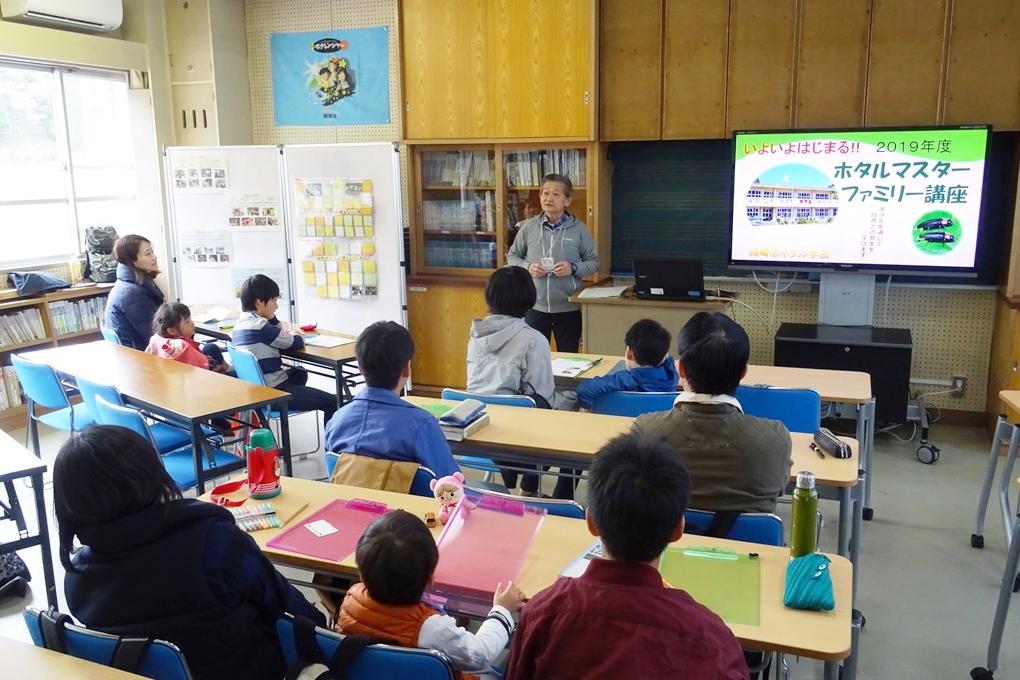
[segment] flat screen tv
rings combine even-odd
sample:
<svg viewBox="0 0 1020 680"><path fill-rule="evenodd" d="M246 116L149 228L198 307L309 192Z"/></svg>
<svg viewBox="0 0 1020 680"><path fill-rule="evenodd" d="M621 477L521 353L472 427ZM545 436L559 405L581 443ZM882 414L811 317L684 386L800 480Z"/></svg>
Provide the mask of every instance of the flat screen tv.
<svg viewBox="0 0 1020 680"><path fill-rule="evenodd" d="M975 275L978 235L982 227L981 210L991 129L987 126L780 131L741 131L734 134L732 207L729 263L733 268L894 272L910 271L968 276Z"/></svg>

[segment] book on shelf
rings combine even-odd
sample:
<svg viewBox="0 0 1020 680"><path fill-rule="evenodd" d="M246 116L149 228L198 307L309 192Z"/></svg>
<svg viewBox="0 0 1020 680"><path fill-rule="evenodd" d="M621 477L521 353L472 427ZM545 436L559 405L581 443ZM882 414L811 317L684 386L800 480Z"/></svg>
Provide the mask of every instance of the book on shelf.
<svg viewBox="0 0 1020 680"><path fill-rule="evenodd" d="M490 420L488 414L483 412L465 426L460 427L440 422L440 427L446 439L452 441L462 441L483 428L489 424Z"/></svg>
<svg viewBox="0 0 1020 680"><path fill-rule="evenodd" d="M43 326L40 310L33 307L0 315L0 348L7 346L18 345L46 338Z"/></svg>
<svg viewBox="0 0 1020 680"><path fill-rule="evenodd" d="M0 411L5 411L13 406L11 405L9 397L8 390L6 386L6 376L4 371L0 371Z"/></svg>
<svg viewBox="0 0 1020 680"><path fill-rule="evenodd" d="M54 301L49 303L49 311L56 335L61 336L92 330L98 330L105 312L105 297L93 297L77 300Z"/></svg>
<svg viewBox="0 0 1020 680"><path fill-rule="evenodd" d="M6 408L10 408L21 405L24 401L22 396L20 384L16 371L13 366L4 366L0 372L0 378L2 378L4 389L0 391L7 404Z"/></svg>

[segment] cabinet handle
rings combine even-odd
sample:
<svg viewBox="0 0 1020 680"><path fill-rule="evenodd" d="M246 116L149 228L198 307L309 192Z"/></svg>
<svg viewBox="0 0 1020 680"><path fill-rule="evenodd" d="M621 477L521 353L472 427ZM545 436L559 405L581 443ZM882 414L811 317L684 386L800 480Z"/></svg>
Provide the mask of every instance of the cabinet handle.
<svg viewBox="0 0 1020 680"><path fill-rule="evenodd" d="M588 91L584 91L583 98L584 104L588 104L590 100L589 93Z"/></svg>
<svg viewBox="0 0 1020 680"><path fill-rule="evenodd" d="M844 352L849 353L851 350L852 349L848 346L845 346L844 348Z"/></svg>

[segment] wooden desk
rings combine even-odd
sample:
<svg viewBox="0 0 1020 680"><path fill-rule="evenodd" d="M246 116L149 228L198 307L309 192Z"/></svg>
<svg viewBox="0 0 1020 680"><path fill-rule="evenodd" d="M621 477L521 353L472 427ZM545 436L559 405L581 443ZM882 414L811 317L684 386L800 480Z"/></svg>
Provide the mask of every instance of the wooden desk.
<svg viewBox="0 0 1020 680"><path fill-rule="evenodd" d="M738 551L759 553L762 565L761 580L762 600L760 626L730 624L730 628L743 644L757 649L774 650L831 661L847 658L851 644L850 622L852 566L846 559L833 555L831 567L837 605L833 612L804 612L782 607L783 586L789 549L701 537L685 537L678 541L679 545L716 546ZM553 583L561 570L589 546L593 539L582 520L547 516L528 553L517 582L525 593L533 594ZM294 524L336 498L360 498L385 503L391 508L402 508L423 518L425 512L437 510L436 500L428 498L285 477L282 481L284 493L270 502L284 515L308 502L308 506L289 526ZM270 560L277 564L350 576L357 573L353 554L338 563L266 547L266 543L284 529L256 531L252 535ZM440 530L438 526L432 533L438 538Z"/></svg>
<svg viewBox="0 0 1020 680"><path fill-rule="evenodd" d="M360 383L361 374L357 367L355 352L355 344L351 342L333 348L307 346L301 350L291 350L281 351L281 354L302 363L328 370L328 374L315 372L335 379L338 408L353 399L352 388ZM225 341L230 341L230 333L221 329L215 324L196 324L196 332L202 335ZM355 339L353 335L317 328L315 332L320 335L350 339Z"/></svg>
<svg viewBox="0 0 1020 680"><path fill-rule="evenodd" d="M0 657L3 661L4 672L2 676L8 680L35 680L39 678L72 678L76 680L127 680L144 677L65 654L59 653L6 637L0 637Z"/></svg>
<svg viewBox="0 0 1020 680"><path fill-rule="evenodd" d="M281 450L286 470L291 470L287 405L290 395L282 391L254 384L221 374L103 341L89 343L23 353L25 359L49 365L60 373L102 384L116 386L127 403L173 421L189 421L192 433L199 493L204 492L204 481L230 471L221 467L206 472L202 469L200 456L205 452L207 444L200 425L214 417L231 415L236 412L274 404L281 412ZM33 439L38 441L33 422ZM244 467L244 461L239 461L239 467Z"/></svg>
<svg viewBox="0 0 1020 680"><path fill-rule="evenodd" d="M33 455L7 433L0 430L0 482L4 485L13 516L23 537L6 543L0 542L0 554L10 553L29 547L37 546L41 549L47 604L52 607L58 606L48 527L48 515L45 504L43 474L47 468L40 458ZM35 535L29 535L17 494L15 479L31 478L36 508L38 530Z"/></svg>
<svg viewBox="0 0 1020 680"><path fill-rule="evenodd" d="M461 442L450 442L451 449L457 454L496 457L505 461L587 469L598 450L612 438L630 431L634 419L629 417L540 409L487 405L486 410L491 421L488 425ZM853 455L847 459L837 459L830 456L821 459L808 447L814 438L806 433L792 433L792 454L791 481L799 470L814 471L818 486L834 488L839 502L838 552L842 555L851 555L855 565L857 555L850 552L860 541L853 540L859 533L859 522L855 522L854 503L854 489L858 483L858 443L853 439L843 438L850 446ZM445 403L453 407L455 403L427 397L406 397L407 401L419 405Z"/></svg>

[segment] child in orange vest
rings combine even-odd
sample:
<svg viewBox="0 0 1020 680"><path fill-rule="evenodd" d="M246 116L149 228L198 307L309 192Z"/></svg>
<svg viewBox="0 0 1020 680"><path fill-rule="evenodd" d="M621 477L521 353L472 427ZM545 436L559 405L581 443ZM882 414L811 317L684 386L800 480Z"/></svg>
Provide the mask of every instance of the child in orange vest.
<svg viewBox="0 0 1020 680"><path fill-rule="evenodd" d="M221 349L213 343L206 343L201 346L194 338L196 332L189 308L181 302L162 303L156 312L153 322L153 334L146 349L147 353L222 373L228 372Z"/></svg>
<svg viewBox="0 0 1020 680"><path fill-rule="evenodd" d="M424 591L431 581L438 562L438 551L432 535L421 519L404 510L394 510L372 523L359 540L355 556L362 582L351 587L341 606L336 628L342 633L367 635L394 641L402 646L434 649L447 655L456 667L462 670L484 673L503 651L516 625L511 614L519 611L527 598L512 582L497 587L492 607L476 634L457 625L455 619L422 602Z"/></svg>

